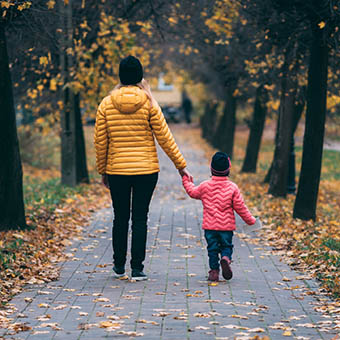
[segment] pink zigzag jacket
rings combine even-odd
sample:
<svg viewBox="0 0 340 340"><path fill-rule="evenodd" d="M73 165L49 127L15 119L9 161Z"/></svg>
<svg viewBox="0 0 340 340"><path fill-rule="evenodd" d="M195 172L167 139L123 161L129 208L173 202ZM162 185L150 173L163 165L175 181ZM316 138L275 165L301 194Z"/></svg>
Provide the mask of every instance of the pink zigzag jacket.
<svg viewBox="0 0 340 340"><path fill-rule="evenodd" d="M222 177L214 176L209 180L202 182L199 186L195 186L189 179L187 176L183 176L182 181L187 194L192 198L201 200L203 205L203 220L202 227L203 229L224 231L231 231L236 229L234 209L247 225L253 225L256 221L246 206L244 202L243 198L237 185L228 179L228 177Z"/></svg>

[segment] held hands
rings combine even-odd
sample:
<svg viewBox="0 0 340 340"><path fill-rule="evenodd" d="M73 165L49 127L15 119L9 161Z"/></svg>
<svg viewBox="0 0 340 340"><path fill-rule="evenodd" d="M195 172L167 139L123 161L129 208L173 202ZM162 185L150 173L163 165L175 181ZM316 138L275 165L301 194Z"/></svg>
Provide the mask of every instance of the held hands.
<svg viewBox="0 0 340 340"><path fill-rule="evenodd" d="M179 175L180 173L181 177L186 176L189 178L190 182L193 182L193 177L189 171L185 168L180 170L179 171Z"/></svg>
<svg viewBox="0 0 340 340"><path fill-rule="evenodd" d="M110 189L109 185L108 178L107 174L103 174L102 176L102 180L101 181L104 186L108 189Z"/></svg>

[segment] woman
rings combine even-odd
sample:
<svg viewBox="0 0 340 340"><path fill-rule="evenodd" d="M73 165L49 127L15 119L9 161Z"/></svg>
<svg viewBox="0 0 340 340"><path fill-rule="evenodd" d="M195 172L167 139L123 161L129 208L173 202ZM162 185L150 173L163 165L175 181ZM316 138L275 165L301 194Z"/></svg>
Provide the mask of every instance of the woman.
<svg viewBox="0 0 340 340"><path fill-rule="evenodd" d="M131 55L120 62L119 71L120 82L109 96L105 97L99 106L96 117L95 133L94 140L96 150L97 170L102 176L102 183L110 189L114 213L112 239L113 249L114 275L119 278L125 276L125 269L130 212L132 213L131 276L132 280L146 280L147 276L143 273L147 235L147 219L151 198L158 179L159 167L154 135L162 148L175 165L182 177L186 175L192 178L190 174L186 169L186 163L175 142L159 106L151 94L150 87L143 78L143 69L139 60Z"/></svg>

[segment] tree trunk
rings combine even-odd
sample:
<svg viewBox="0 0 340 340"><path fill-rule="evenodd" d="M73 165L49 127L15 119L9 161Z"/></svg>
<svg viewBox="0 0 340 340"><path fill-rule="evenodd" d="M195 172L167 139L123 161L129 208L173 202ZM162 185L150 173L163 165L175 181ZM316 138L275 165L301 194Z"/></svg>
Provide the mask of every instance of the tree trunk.
<svg viewBox="0 0 340 340"><path fill-rule="evenodd" d="M200 117L200 121L201 133L202 138L206 138L206 128L208 113L210 109L210 103L208 100L205 104L203 115Z"/></svg>
<svg viewBox="0 0 340 340"><path fill-rule="evenodd" d="M80 106L80 94L74 95L75 105L75 113L76 119L75 124L76 132L75 130L76 136L76 154L77 160L76 158L77 179L77 183L89 183L89 179L87 167L86 156L86 150L83 129Z"/></svg>
<svg viewBox="0 0 340 340"><path fill-rule="evenodd" d="M256 94L256 99L255 101L253 115L250 132L247 145L246 154L241 172L251 172L255 173L256 171L258 155L261 143L262 136L264 128L267 111L266 103L268 98L267 92L263 85L258 87Z"/></svg>
<svg viewBox="0 0 340 340"><path fill-rule="evenodd" d="M81 117L79 95L74 93L70 84L72 80L70 74L73 70L74 66L73 55L66 52L73 49L73 35L72 12L72 0L69 0L68 4L64 4L64 2L60 2L60 11L62 23L61 48L61 53L60 57L61 63L61 72L64 85L62 90L64 106L61 116L61 180L64 185L73 186L81 182L88 182L88 175L86 163L85 145Z"/></svg>
<svg viewBox="0 0 340 340"><path fill-rule="evenodd" d="M201 125L202 133L202 137L207 140L211 142L212 136L213 132L214 133L216 122L217 111L218 103L214 102L208 101L205 106L204 114L201 118L200 125Z"/></svg>
<svg viewBox="0 0 340 340"><path fill-rule="evenodd" d="M61 117L61 178L62 184L70 186L74 186L77 184L76 161L75 126L74 103L74 99L73 94L69 87L63 90L64 102L64 108Z"/></svg>
<svg viewBox="0 0 340 340"><path fill-rule="evenodd" d="M271 176L273 168L274 158L273 156L273 159L268 170L266 175L264 179L264 183L269 183ZM275 146L277 145L279 130L280 116L280 112L278 115L276 127L275 134L275 141L274 139Z"/></svg>
<svg viewBox="0 0 340 340"><path fill-rule="evenodd" d="M4 25L0 24L0 106L1 110L0 119L0 210L0 230L4 230L13 229L26 226L24 206L23 196L22 169L16 125L16 118L13 100L12 85L9 67L5 31Z"/></svg>
<svg viewBox="0 0 340 340"><path fill-rule="evenodd" d="M206 125L206 140L211 144L213 139L216 128L216 125L218 104L217 102L213 102L210 107L209 115L207 116Z"/></svg>
<svg viewBox="0 0 340 340"><path fill-rule="evenodd" d="M328 54L328 49L325 37L325 31L321 29L315 24L313 28L313 39L311 49L308 74L307 107L306 114L306 122L303 146L303 152L301 169L297 195L294 206L293 217L305 220L311 219L315 220L316 216L316 209L321 170L326 110Z"/></svg>
<svg viewBox="0 0 340 340"><path fill-rule="evenodd" d="M223 115L220 120L213 140L213 145L221 151L227 153L230 158L232 158L233 154L234 137L235 133L236 119L237 99L232 95L233 91L227 91L227 98L225 102L224 110Z"/></svg>
<svg viewBox="0 0 340 340"><path fill-rule="evenodd" d="M268 193L269 193L276 197L280 196L285 197L287 193L287 186L289 161L289 157L291 146L291 139L293 128L293 121L297 86L296 81L296 75L289 71L289 67L293 61L290 55L286 55L285 64L283 67L283 73L280 105L279 122L279 127L277 143L275 149L273 166L269 183L269 188Z"/></svg>
<svg viewBox="0 0 340 340"><path fill-rule="evenodd" d="M305 87L300 89L294 110L293 125L291 139L291 145L289 159L289 165L287 189L287 193L295 194L296 190L296 185L295 178L296 174L295 165L295 140L294 136L305 106Z"/></svg>
<svg viewBox="0 0 340 340"><path fill-rule="evenodd" d="M294 109L293 128L292 137L294 140L294 135L301 117L305 104L305 89L301 89L300 92L300 97ZM264 183L269 183L273 167L274 159L273 160L267 173L264 180ZM280 120L278 116L275 137L275 145L277 144L279 131L279 124ZM295 170L293 175L292 172L290 176L294 176L294 180L295 178ZM294 158L294 169L295 167L295 156Z"/></svg>

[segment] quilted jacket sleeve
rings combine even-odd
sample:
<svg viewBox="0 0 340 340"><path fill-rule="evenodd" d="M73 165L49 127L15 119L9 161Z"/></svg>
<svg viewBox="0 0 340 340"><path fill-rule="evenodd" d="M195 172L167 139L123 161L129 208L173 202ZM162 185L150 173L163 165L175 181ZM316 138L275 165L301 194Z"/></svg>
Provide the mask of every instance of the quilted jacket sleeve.
<svg viewBox="0 0 340 340"><path fill-rule="evenodd" d="M159 144L168 156L172 161L178 170L184 169L186 166L186 162L179 149L166 122L160 107L159 106L155 106L150 109L150 121L151 127L156 138Z"/></svg>
<svg viewBox="0 0 340 340"><path fill-rule="evenodd" d="M249 225L253 225L256 221L256 220L252 215L245 204L242 196L238 187L236 186L233 196L233 208L237 213L244 221L246 223Z"/></svg>
<svg viewBox="0 0 340 340"><path fill-rule="evenodd" d="M97 170L99 174L105 174L106 170L107 155L108 143L107 126L105 114L105 105L103 101L98 108L96 115L96 120L94 137L94 141L96 152L96 162Z"/></svg>
<svg viewBox="0 0 340 340"><path fill-rule="evenodd" d="M200 199L201 197L201 185L197 186L197 187L191 182L187 176L183 176L182 178L182 182L185 189L188 195L192 198L196 199Z"/></svg>

